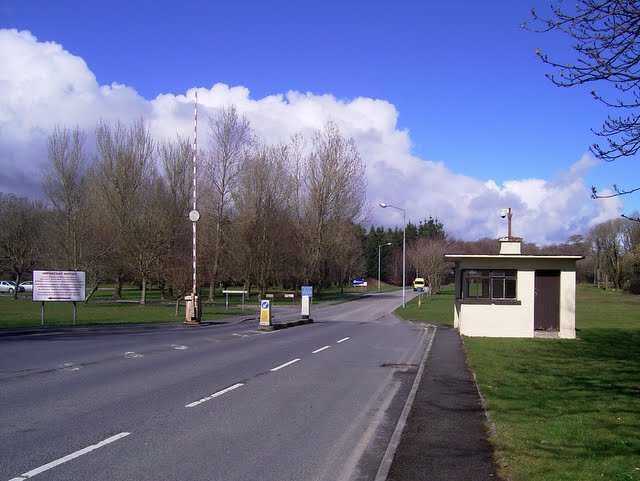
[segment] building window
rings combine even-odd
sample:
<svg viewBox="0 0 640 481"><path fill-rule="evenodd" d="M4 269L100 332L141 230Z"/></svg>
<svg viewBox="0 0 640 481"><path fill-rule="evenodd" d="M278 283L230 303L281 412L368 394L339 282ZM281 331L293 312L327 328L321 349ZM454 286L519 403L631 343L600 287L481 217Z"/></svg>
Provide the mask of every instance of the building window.
<svg viewBox="0 0 640 481"><path fill-rule="evenodd" d="M515 300L517 297L516 287L517 279L517 270L464 270L462 273L462 299L473 299L500 300Z"/></svg>

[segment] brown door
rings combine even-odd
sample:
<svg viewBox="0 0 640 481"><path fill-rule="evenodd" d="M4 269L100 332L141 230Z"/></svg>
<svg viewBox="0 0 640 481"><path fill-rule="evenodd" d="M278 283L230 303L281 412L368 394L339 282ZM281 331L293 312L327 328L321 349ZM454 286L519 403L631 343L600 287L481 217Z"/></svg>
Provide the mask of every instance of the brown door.
<svg viewBox="0 0 640 481"><path fill-rule="evenodd" d="M534 317L534 329L539 330L559 330L560 304L560 271L554 270L535 271L535 294Z"/></svg>

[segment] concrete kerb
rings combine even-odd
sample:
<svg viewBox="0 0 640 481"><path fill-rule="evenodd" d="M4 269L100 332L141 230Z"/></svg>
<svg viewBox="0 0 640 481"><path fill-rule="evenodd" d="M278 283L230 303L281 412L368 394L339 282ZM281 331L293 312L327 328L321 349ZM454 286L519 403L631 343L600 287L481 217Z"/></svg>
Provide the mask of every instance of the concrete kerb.
<svg viewBox="0 0 640 481"><path fill-rule="evenodd" d="M274 323L268 326L259 326L258 329L264 331L271 331L309 324L314 322L313 319L301 319L299 320L282 322L280 323Z"/></svg>

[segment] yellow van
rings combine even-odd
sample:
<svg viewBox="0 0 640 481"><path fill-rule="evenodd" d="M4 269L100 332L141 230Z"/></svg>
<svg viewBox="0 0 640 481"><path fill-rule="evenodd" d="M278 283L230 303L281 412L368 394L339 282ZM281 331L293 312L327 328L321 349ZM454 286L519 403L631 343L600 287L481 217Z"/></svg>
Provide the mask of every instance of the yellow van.
<svg viewBox="0 0 640 481"><path fill-rule="evenodd" d="M425 282L423 278L415 278L413 282L413 290L416 291L420 288L424 288L425 286Z"/></svg>

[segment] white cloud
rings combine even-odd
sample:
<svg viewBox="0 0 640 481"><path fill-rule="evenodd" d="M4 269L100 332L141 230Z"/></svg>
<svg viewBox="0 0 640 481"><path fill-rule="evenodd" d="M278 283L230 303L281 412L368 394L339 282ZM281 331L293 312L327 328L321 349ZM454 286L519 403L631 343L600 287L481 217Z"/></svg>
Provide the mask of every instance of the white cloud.
<svg viewBox="0 0 640 481"><path fill-rule="evenodd" d="M416 223L432 215L444 222L446 230L459 238L472 239L505 235L505 223L498 214L499 208L510 207L514 210L514 234L539 243L564 241L571 234L584 231L593 224L619 215L622 206L619 198L593 202L583 177L597 162L587 154L552 179L513 179L500 184L490 179L481 180L452 172L443 163L424 160L412 155L410 133L397 127L398 111L389 101L366 98L338 99L333 96L292 91L253 100L247 87L216 84L209 88L198 88L199 112L199 142L201 147L206 146L206 123L208 115L224 105L234 104L250 120L257 135L271 142L286 141L294 132L309 134L331 120L337 123L344 134L354 138L367 165L369 199L372 206L372 220L375 224L401 225L401 212L377 208L379 201L405 208L408 220ZM91 134L99 119L130 121L142 116L149 119L152 130L159 138L174 138L177 133L190 139L193 134L193 104L196 88L181 94L163 94L152 100L143 99L133 88L118 84L99 85L83 59L73 55L56 43L39 41L27 31L0 30L0 191L39 196L41 172L46 165L46 139L56 125L79 126ZM468 162L481 162L480 158Z"/></svg>

